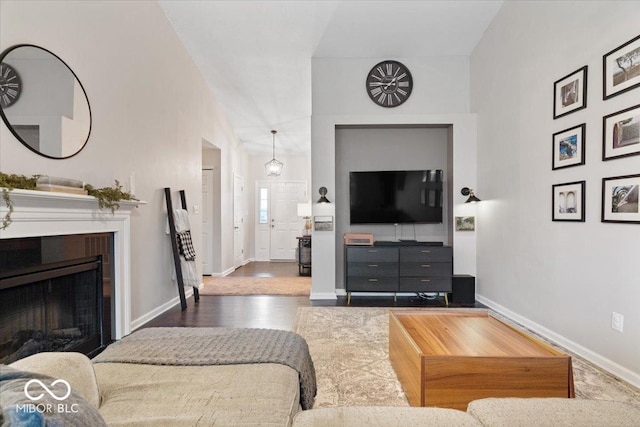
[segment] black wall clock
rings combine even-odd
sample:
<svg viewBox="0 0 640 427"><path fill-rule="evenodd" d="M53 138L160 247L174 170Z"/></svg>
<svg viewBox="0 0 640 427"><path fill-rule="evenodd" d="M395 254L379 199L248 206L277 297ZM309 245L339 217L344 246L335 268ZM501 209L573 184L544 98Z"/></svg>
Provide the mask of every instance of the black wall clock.
<svg viewBox="0 0 640 427"><path fill-rule="evenodd" d="M399 62L391 60L385 60L374 66L368 74L366 80L366 89L369 96L373 102L383 107L390 108L399 106L407 100L412 92L413 82L411 74L407 67Z"/></svg>
<svg viewBox="0 0 640 427"><path fill-rule="evenodd" d="M22 87L21 79L15 69L6 63L0 63L0 107L5 108L10 106L17 101L21 93Z"/></svg>

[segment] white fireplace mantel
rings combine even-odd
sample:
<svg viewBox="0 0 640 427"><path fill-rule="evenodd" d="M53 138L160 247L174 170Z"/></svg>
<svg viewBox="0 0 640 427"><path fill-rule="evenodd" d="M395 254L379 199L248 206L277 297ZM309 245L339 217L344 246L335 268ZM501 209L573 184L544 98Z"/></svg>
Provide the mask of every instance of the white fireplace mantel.
<svg viewBox="0 0 640 427"><path fill-rule="evenodd" d="M14 207L11 217L12 223L5 229L0 231L0 239L95 233L114 233L114 318L112 319L113 329L112 333L115 339L120 339L131 332L131 293L130 218L134 210L140 205L146 203L139 201L121 201L119 209L112 213L110 209L100 209L96 198L91 196L61 193L14 189L9 194ZM4 218L8 210L4 202L0 199L0 218Z"/></svg>

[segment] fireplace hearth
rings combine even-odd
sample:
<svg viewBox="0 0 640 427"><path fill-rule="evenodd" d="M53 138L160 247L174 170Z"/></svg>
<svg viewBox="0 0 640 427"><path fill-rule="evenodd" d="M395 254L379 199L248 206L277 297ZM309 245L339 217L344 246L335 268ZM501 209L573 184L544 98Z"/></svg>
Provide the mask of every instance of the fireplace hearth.
<svg viewBox="0 0 640 427"><path fill-rule="evenodd" d="M0 240L0 363L9 363L27 356L44 351L78 351L92 356L111 341L111 314L113 239L113 233L90 234L10 239Z"/></svg>

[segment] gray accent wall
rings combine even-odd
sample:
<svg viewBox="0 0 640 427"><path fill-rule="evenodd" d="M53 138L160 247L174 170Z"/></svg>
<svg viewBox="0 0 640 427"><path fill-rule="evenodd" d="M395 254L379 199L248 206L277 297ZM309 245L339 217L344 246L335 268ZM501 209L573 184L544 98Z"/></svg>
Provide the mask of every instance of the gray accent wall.
<svg viewBox="0 0 640 427"><path fill-rule="evenodd" d="M336 126L336 184L335 203L336 253L336 288L344 290L344 253L342 236L347 232L374 233L376 240L416 239L422 241L439 241L450 243L450 220L447 207L449 198L448 173L448 127L422 126L371 126ZM398 225L386 224L368 224L350 225L349 214L349 172L357 171L424 170L422 169L443 169L443 223L437 224Z"/></svg>

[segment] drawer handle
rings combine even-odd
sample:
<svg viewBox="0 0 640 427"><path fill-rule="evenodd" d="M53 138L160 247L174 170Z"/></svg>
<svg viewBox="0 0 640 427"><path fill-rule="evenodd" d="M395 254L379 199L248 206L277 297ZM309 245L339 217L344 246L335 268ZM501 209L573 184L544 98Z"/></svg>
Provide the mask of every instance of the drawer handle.
<svg viewBox="0 0 640 427"><path fill-rule="evenodd" d="M379 267L378 266L377 264L369 264L368 267L375 268Z"/></svg>
<svg viewBox="0 0 640 427"><path fill-rule="evenodd" d="M371 282L378 282L378 279L373 278L369 278L368 281Z"/></svg>
<svg viewBox="0 0 640 427"><path fill-rule="evenodd" d="M421 250L421 253L431 253L431 251L429 250Z"/></svg>
<svg viewBox="0 0 640 427"><path fill-rule="evenodd" d="M376 253L379 251L377 250L368 250L369 253Z"/></svg>
<svg viewBox="0 0 640 427"><path fill-rule="evenodd" d="M428 264L424 264L422 265L421 266L421 267L425 268L429 268L432 266Z"/></svg>
<svg viewBox="0 0 640 427"><path fill-rule="evenodd" d="M421 282L429 282L432 280L428 279L421 279Z"/></svg>

